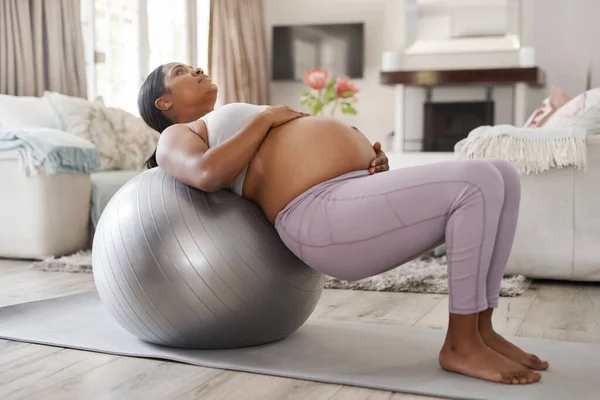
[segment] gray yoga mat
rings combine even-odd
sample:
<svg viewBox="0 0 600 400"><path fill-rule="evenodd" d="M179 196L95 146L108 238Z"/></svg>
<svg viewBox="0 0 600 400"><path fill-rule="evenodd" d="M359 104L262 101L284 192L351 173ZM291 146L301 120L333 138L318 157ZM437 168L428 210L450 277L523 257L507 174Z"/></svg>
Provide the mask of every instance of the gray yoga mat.
<svg viewBox="0 0 600 400"><path fill-rule="evenodd" d="M0 337L5 339L128 356L162 359L214 368L234 370L391 391L463 399L600 399L600 346L586 344L518 338L514 341L553 363L550 370L543 373L542 382L533 385L513 386L485 382L440 370L437 360L437 355L444 338L444 332L440 331L374 324L342 322L311 319L294 334L282 341L268 345L250 348L227 350L191 350L164 348L140 341L125 331L104 311L97 294L94 292L0 308Z"/></svg>

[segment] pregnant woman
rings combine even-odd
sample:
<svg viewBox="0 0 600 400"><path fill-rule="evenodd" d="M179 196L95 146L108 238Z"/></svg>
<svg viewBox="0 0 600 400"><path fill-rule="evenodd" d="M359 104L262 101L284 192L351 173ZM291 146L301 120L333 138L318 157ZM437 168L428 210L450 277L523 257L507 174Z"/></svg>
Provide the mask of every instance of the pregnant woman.
<svg viewBox="0 0 600 400"><path fill-rule="evenodd" d="M447 370L485 380L510 384L539 382L541 375L531 370L545 370L548 363L508 342L492 328L492 311L498 306L499 289L516 230L520 197L519 177L510 165L500 160L454 161L376 173L388 169L385 155L356 129L331 117L312 117L284 106L269 107L238 103L226 105L214 110L218 88L201 69L173 63L158 67L148 76L139 93L138 104L141 115L148 125L162 133L157 148L147 163L148 168L159 166L175 179L204 191L227 189L258 204L275 227L286 246L308 265L330 276L348 280L358 280L384 272L445 242L447 248L450 310L448 332L439 356L440 365Z"/></svg>

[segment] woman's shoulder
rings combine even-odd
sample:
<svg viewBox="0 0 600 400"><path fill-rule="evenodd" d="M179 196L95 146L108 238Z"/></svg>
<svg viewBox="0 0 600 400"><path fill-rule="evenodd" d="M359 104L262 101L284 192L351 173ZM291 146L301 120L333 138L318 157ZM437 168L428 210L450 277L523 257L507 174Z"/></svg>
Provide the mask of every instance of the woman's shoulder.
<svg viewBox="0 0 600 400"><path fill-rule="evenodd" d="M158 139L157 148L169 148L174 145L178 146L178 143L184 136L192 140L194 136L199 137L202 141L207 142L207 131L206 124L201 118L193 122L184 124L173 124L162 132Z"/></svg>

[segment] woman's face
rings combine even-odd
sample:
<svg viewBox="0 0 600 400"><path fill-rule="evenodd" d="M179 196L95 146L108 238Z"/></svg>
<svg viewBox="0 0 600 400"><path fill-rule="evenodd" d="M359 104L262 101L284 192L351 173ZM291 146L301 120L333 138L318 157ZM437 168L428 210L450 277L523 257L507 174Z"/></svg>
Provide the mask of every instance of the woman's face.
<svg viewBox="0 0 600 400"><path fill-rule="evenodd" d="M165 93L158 99L155 102L156 107L164 112L168 118L177 123L188 123L196 120L214 109L218 91L217 87L201 68L193 68L180 63L168 63L163 68L163 72L164 78L163 82Z"/></svg>

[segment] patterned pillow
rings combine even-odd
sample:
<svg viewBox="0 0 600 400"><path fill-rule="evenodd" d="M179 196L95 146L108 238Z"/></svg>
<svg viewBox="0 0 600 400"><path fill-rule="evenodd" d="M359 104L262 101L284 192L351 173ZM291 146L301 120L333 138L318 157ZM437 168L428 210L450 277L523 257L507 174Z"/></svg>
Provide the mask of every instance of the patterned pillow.
<svg viewBox="0 0 600 400"><path fill-rule="evenodd" d="M551 87L550 96L544 100L542 104L529 118L525 123L523 127L532 128L542 127L555 112L572 99L562 88L556 87Z"/></svg>
<svg viewBox="0 0 600 400"><path fill-rule="evenodd" d="M117 136L112 126L105 113L106 108L101 98L98 98L92 102L86 99L64 95L59 93L46 91L43 96L48 100L58 117L61 131L62 130L87 140L94 144L100 156L101 164L100 170L105 171L119 169L121 161L121 155L119 149Z"/></svg>
<svg viewBox="0 0 600 400"><path fill-rule="evenodd" d="M581 94L571 100L550 117L544 126L547 127L570 127L574 126L588 128L596 128L600 127L600 88L595 88Z"/></svg>
<svg viewBox="0 0 600 400"><path fill-rule="evenodd" d="M141 170L148 157L155 151L159 136L159 133L151 128L140 118L132 114L121 109L108 107L106 110L106 114L117 136L119 149L121 156L120 169L125 170Z"/></svg>

